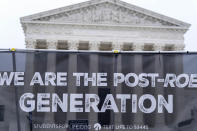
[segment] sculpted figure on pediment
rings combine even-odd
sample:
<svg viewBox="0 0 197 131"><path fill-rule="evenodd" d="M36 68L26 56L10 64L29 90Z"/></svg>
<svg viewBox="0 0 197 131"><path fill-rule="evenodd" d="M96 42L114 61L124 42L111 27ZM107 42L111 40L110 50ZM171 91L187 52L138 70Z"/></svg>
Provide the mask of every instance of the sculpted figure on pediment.
<svg viewBox="0 0 197 131"><path fill-rule="evenodd" d="M108 3L101 3L103 4L94 5L79 9L73 10L59 14L49 16L41 18L41 19L38 20L45 21L64 22L78 23L97 24L125 24L130 25L128 24L135 25L160 25L158 26L165 25L171 25L170 23L163 21L157 19L129 9L116 5Z"/></svg>

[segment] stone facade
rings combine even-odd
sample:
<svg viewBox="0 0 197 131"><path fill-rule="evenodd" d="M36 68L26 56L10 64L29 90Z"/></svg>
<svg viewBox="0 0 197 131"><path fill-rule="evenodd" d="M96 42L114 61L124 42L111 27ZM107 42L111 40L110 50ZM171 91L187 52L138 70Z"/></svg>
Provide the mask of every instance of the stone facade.
<svg viewBox="0 0 197 131"><path fill-rule="evenodd" d="M42 49L75 50L109 51L116 49L126 51L155 51L172 50L179 51L184 50L184 34L189 29L190 25L186 23L135 6L118 0L94 0L90 1L53 10L21 18L22 26L25 34L26 48L31 49ZM16 93L7 88L0 89L2 98L7 97L6 101L2 101L0 108L3 111L5 106L5 120L0 122L0 131L16 131L18 126L16 122L18 114L20 117L20 131L27 131L32 130L29 121L31 114L25 114L20 111L17 115L17 105L15 105ZM133 123L142 124L145 122L154 120L151 124L155 125L155 130L161 130L161 125L172 125L172 120L162 114L155 115L148 118L141 113L139 113L131 117L131 114L115 114L111 113L110 118L112 122L108 124L118 123L127 125L127 121L132 119ZM69 113L66 115L59 115L52 112L44 114L36 114L41 121L50 122L58 121L64 119L67 123L71 120L81 119L80 116L75 113ZM25 61L28 63L25 68L30 70L24 75L33 76L38 63L34 64L35 56L31 54L27 54ZM143 66L143 56L137 54L133 56L134 64L129 68L137 73L144 71ZM77 56L78 55L74 54L68 57L68 75L78 71ZM53 54L47 54L45 60L48 61L41 64L45 64L46 70L55 72L56 58ZM90 57L87 65L90 67L89 72L100 72L99 67L99 57L96 55ZM98 114L92 112L85 116L91 125L101 121ZM170 92L177 95L176 101L180 101L175 105L177 109L182 108L183 101L179 98L184 97L184 93L180 91ZM174 66L169 69L171 71L178 74L178 71L183 70L181 66L175 66L180 65L182 59L177 60L172 62ZM152 63L153 68L152 72L157 72L161 74L165 74L165 70L163 66L159 67L157 65L163 65L163 63ZM117 72L121 72L122 65L121 62L124 57L120 57L117 62ZM96 94L100 94L98 88L88 88L88 91ZM133 92L139 95L144 93L143 89L132 89ZM80 90L75 88L68 88L67 93L80 92ZM25 88L24 92L36 92L38 91L32 88ZM55 92L55 88L47 88L45 92ZM164 90L160 89L153 93L165 93ZM161 56L157 58L157 62L162 62L163 57ZM123 88L118 88L117 92L123 92ZM36 129L36 131L44 131L41 127L40 129ZM73 79L69 79L68 83L72 83ZM19 88L19 92L23 92L23 88ZM26 78L27 87L29 86L29 82ZM60 129L57 131L65 131L65 129ZM69 87L73 87L73 85L68 85ZM169 129L165 129L165 131L170 131ZM7 110L8 107L12 110Z"/></svg>
<svg viewBox="0 0 197 131"><path fill-rule="evenodd" d="M21 18L21 22L25 33L26 48L35 49L48 49L71 50L92 50L96 51L101 50L109 51L114 49L126 51L142 51L165 50L169 51L174 50L178 51L180 50L184 50L185 45L184 42L184 36L185 32L190 28L190 24L185 23L175 19L167 17L145 9L117 0L94 0L86 2L78 4L65 7L40 13L34 15L28 16Z"/></svg>

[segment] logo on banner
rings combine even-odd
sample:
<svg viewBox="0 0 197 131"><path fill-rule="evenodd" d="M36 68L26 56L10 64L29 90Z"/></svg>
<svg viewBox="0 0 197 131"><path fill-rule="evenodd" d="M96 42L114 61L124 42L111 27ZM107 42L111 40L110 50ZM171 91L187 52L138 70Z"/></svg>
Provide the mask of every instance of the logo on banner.
<svg viewBox="0 0 197 131"><path fill-rule="evenodd" d="M94 123L94 128L96 131L101 130L101 124L97 123L95 125Z"/></svg>

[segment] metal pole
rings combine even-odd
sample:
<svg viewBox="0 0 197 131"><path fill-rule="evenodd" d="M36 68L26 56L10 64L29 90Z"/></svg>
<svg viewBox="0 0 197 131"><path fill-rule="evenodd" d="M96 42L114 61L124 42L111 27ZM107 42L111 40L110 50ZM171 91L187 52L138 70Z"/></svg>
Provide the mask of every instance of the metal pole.
<svg viewBox="0 0 197 131"><path fill-rule="evenodd" d="M116 72L117 72L117 65L118 53L114 53L114 62L113 73ZM114 111L113 114L111 118L112 120L112 124L114 127L113 126L113 131L115 130L115 118L114 120L115 116L114 117L115 113ZM113 84L111 90L112 88L112 94L114 94L116 89L114 87L113 89Z"/></svg>
<svg viewBox="0 0 197 131"><path fill-rule="evenodd" d="M14 87L15 95L15 103L16 109L17 123L17 127L18 131L21 131L20 122L20 118L18 106L18 91L17 87ZM13 51L12 54L13 69L13 72L16 72L16 62L15 55L15 51Z"/></svg>

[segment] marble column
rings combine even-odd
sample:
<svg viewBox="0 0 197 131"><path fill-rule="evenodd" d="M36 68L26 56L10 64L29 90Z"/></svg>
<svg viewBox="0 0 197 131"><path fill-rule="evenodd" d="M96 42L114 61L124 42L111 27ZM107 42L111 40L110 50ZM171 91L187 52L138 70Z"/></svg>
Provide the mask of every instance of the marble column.
<svg viewBox="0 0 197 131"><path fill-rule="evenodd" d="M98 54L94 54L90 55L90 61L89 65L90 69L90 72L98 72L99 68L98 70L99 66L98 68L99 62L99 58ZM88 116L89 118L88 117L89 121L89 124L93 126L96 123L98 123L98 113L95 113L95 112L91 110ZM90 41L89 44L89 50L94 51L99 51L100 42L98 41ZM94 94L98 94L98 88L100 87L89 87L89 93Z"/></svg>
<svg viewBox="0 0 197 131"><path fill-rule="evenodd" d="M160 78L164 78L165 77L164 70L163 56L164 55L161 54L157 55L155 59L156 59L155 62L155 72L158 73L159 73ZM155 113L155 124L154 122L155 128L157 128L158 129L165 126L165 113ZM155 94L156 94L155 96L156 98L158 94L161 94L165 96L166 95L164 90L163 83L156 82L158 83L156 83Z"/></svg>
<svg viewBox="0 0 197 131"><path fill-rule="evenodd" d="M33 53L34 54L30 53L26 53L26 57L25 60L26 58L25 67L26 71L25 72L25 77L26 75L24 82L25 83L24 88L24 92L35 93L34 90L34 86L29 86L30 83L29 82L31 81L33 74L34 76L35 69L34 64L35 66L35 54ZM20 112L21 128L22 131L25 130L25 131L29 131L30 127L31 128L29 123L31 122L31 119L26 119L29 118L30 118L31 115L30 116L31 113ZM32 70L27 70L27 69L31 69ZM33 113L31 114L33 115L35 114ZM26 88L27 87L29 88Z"/></svg>
<svg viewBox="0 0 197 131"><path fill-rule="evenodd" d="M69 78L67 83L68 83L67 93L69 93L67 94L77 93L77 87L75 83L75 77L73 77L73 73L76 72L77 72L77 63L78 65L77 60L77 53L70 53L68 59L68 78ZM69 120L76 120L77 118L76 112L69 112L67 114L67 119L66 119L69 124ZM70 111L70 105L67 106L69 107L68 110Z"/></svg>
<svg viewBox="0 0 197 131"><path fill-rule="evenodd" d="M47 71L50 72L56 72L56 55L57 54L48 52L47 55ZM45 116L44 121L50 122L54 122L54 115L56 115L52 112L48 113L45 113ZM50 85L46 87L45 90L46 93L53 93L55 92L55 88L57 87ZM55 43L57 42L55 41L47 41L48 49L56 49Z"/></svg>
<svg viewBox="0 0 197 131"><path fill-rule="evenodd" d="M164 70L163 65L163 57L162 55L158 55L155 59L156 59L155 62L155 72L160 74L158 75L162 78L164 77L163 70ZM161 113L162 114L156 113L155 114L155 121L154 125L157 127L164 126L165 124L165 115ZM156 96L154 97L157 97L157 94L163 94L164 96L163 84L161 83L157 83L156 85L155 92ZM163 51L165 46L164 44L163 44L158 43L154 44L154 51Z"/></svg>
<svg viewBox="0 0 197 131"><path fill-rule="evenodd" d="M51 72L56 72L56 55L51 53L48 53L47 60L47 70ZM47 49L56 49L57 43L57 41L55 40L47 40ZM54 121L54 113L50 112L50 114L45 113L45 121L55 122ZM48 86L45 91L45 92L50 93L54 93L55 91L55 87L53 86Z"/></svg>
<svg viewBox="0 0 197 131"><path fill-rule="evenodd" d="M174 108L173 119L169 117L171 116L169 114L168 118L168 122L166 123L171 123L172 121L176 121L179 115L183 113L183 110L181 110L185 105L186 104L185 101L186 97L185 96L186 92L185 91L189 89L185 88L178 88L176 87L174 91L169 93L169 94L173 94L174 96L174 105L173 103ZM174 69L174 72L172 72L176 74L180 74L184 73L184 67L183 63L184 59L183 57L185 56L181 55L183 56L173 56L177 59L174 59L174 64L172 68Z"/></svg>
<svg viewBox="0 0 197 131"><path fill-rule="evenodd" d="M122 117L123 119L122 113L113 113L114 115L114 124L118 123L116 124L122 124ZM117 70L114 71L116 72L121 72L122 70L122 55L118 55L115 59L117 59ZM120 84L116 87L113 87L114 91L113 94L114 92L114 97L115 95L116 94L124 94L122 91L122 84ZM121 101L119 100L115 102L117 102L117 105L121 105Z"/></svg>
<svg viewBox="0 0 197 131"><path fill-rule="evenodd" d="M90 58L89 63L89 69L90 67L89 71L90 73L94 72L98 72L99 68L99 55L97 54L91 54L89 60ZM98 113L96 113L92 110L90 110L90 112L88 116L89 124L93 126L95 123L98 123ZM89 93L92 94L98 94L98 88L100 87L94 87L90 86L88 87L89 89Z"/></svg>
<svg viewBox="0 0 197 131"><path fill-rule="evenodd" d="M143 58L141 54L136 54L134 58L134 69L136 74L138 74L142 72L143 72ZM138 110L138 112L134 114L134 123L137 124L142 124L144 123L143 118L143 113ZM143 51L144 47L144 44L142 43L134 43L133 49L135 50L133 51ZM141 96L143 93L143 88L139 87L136 87L134 90L133 94L138 94L136 95ZM137 109L139 109L138 106L138 102L137 105Z"/></svg>

